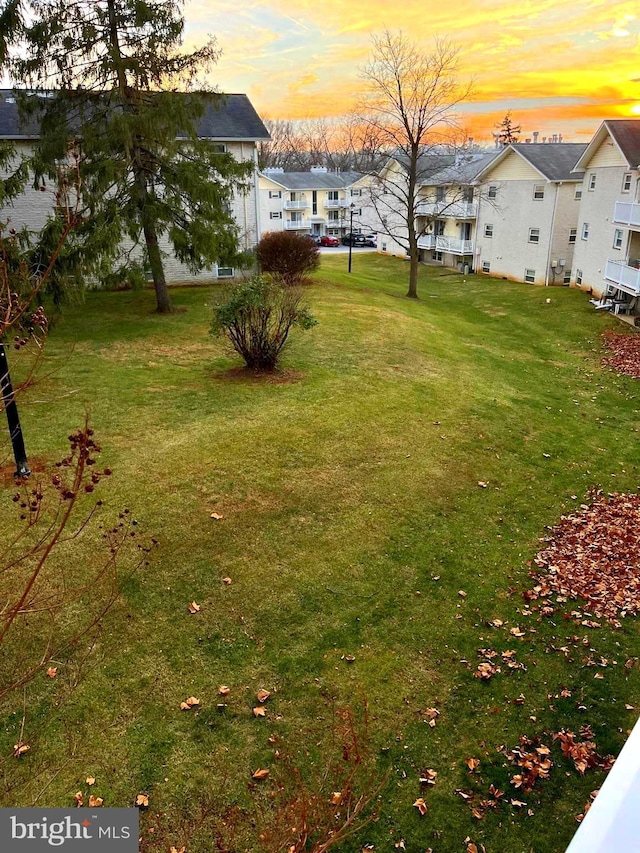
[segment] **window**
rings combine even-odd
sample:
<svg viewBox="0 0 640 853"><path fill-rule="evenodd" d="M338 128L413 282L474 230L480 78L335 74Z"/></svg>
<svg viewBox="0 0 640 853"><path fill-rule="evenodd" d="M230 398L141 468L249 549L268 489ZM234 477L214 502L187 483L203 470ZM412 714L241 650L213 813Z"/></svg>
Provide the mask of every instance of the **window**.
<svg viewBox="0 0 640 853"><path fill-rule="evenodd" d="M433 254L434 260L442 262L443 258L443 253L440 251L435 251Z"/></svg>
<svg viewBox="0 0 640 853"><path fill-rule="evenodd" d="M469 203L473 202L474 195L474 191L473 187L463 187L462 190L462 198L464 202Z"/></svg>
<svg viewBox="0 0 640 853"><path fill-rule="evenodd" d="M490 271L490 262L486 261L482 261L482 272L487 273L491 272Z"/></svg>
<svg viewBox="0 0 640 853"><path fill-rule="evenodd" d="M581 199L582 195L582 188L581 186L577 186L575 190L575 192L574 199L577 200Z"/></svg>
<svg viewBox="0 0 640 853"><path fill-rule="evenodd" d="M582 270L578 269L576 271L576 284L580 285L581 283L582 285L582 278L583 274Z"/></svg>
<svg viewBox="0 0 640 853"><path fill-rule="evenodd" d="M577 235L577 229L573 228L571 228L569 234L569 241L568 239L569 244L574 244L576 243Z"/></svg>
<svg viewBox="0 0 640 853"><path fill-rule="evenodd" d="M436 188L436 193L435 197L437 202L442 202L446 200L446 188L440 186Z"/></svg>
<svg viewBox="0 0 640 853"><path fill-rule="evenodd" d="M282 197L282 193L283 192L279 191L270 190L269 193L269 197L270 199L274 198L278 199Z"/></svg>
<svg viewBox="0 0 640 853"><path fill-rule="evenodd" d="M487 192L488 197L493 199L497 197L497 186L495 185L490 185L488 189L488 194Z"/></svg>
<svg viewBox="0 0 640 853"><path fill-rule="evenodd" d="M630 192L632 181L632 173L626 173L623 177L622 188L622 192Z"/></svg>
<svg viewBox="0 0 640 853"><path fill-rule="evenodd" d="M539 200L544 198L544 185L535 185L533 191L533 198Z"/></svg>
<svg viewBox="0 0 640 853"><path fill-rule="evenodd" d="M330 211L332 210L328 211L328 221L331 222L338 222L340 217L340 212L338 211Z"/></svg>
<svg viewBox="0 0 640 853"><path fill-rule="evenodd" d="M596 177L597 177L595 173L591 173L589 176L588 190L592 192L595 188L596 184Z"/></svg>
<svg viewBox="0 0 640 853"><path fill-rule="evenodd" d="M535 281L535 270L531 269L525 269L524 280L526 282L530 283L534 283Z"/></svg>
<svg viewBox="0 0 640 853"><path fill-rule="evenodd" d="M270 219L282 219L282 212L280 211L271 211L270 214Z"/></svg>
<svg viewBox="0 0 640 853"><path fill-rule="evenodd" d="M615 229L614 233L613 248L619 251L622 247L623 237L623 231L620 229Z"/></svg>
<svg viewBox="0 0 640 853"><path fill-rule="evenodd" d="M584 240L587 240L589 235L589 223L583 223L581 238Z"/></svg>
<svg viewBox="0 0 640 853"><path fill-rule="evenodd" d="M362 189L352 189L351 192L351 196L354 197L361 197L362 195Z"/></svg>
<svg viewBox="0 0 640 853"><path fill-rule="evenodd" d="M225 143L213 143L211 147L214 152L217 153L226 153L227 149L227 147Z"/></svg>
<svg viewBox="0 0 640 853"><path fill-rule="evenodd" d="M339 191L337 190L329 190L327 196L329 201L338 201L339 199Z"/></svg>
<svg viewBox="0 0 640 853"><path fill-rule="evenodd" d="M484 236L488 238L492 238L493 236L493 224L485 224L484 229Z"/></svg>
<svg viewBox="0 0 640 853"><path fill-rule="evenodd" d="M443 236L445 232L445 224L446 224L444 220L438 220L440 219L434 221L434 228L433 232L435 236Z"/></svg>
<svg viewBox="0 0 640 853"><path fill-rule="evenodd" d="M539 243L540 237L540 230L537 228L529 228L529 236L528 241L531 243Z"/></svg>
<svg viewBox="0 0 640 853"><path fill-rule="evenodd" d="M563 280L563 284L570 284L571 278L571 270L569 269L565 269L564 274Z"/></svg>
<svg viewBox="0 0 640 853"><path fill-rule="evenodd" d="M229 278L234 276L234 268L229 266L230 267L219 266L217 269L217 278Z"/></svg>
<svg viewBox="0 0 640 853"><path fill-rule="evenodd" d="M381 244L381 248L382 252L386 252L387 250L387 243L383 241Z"/></svg>

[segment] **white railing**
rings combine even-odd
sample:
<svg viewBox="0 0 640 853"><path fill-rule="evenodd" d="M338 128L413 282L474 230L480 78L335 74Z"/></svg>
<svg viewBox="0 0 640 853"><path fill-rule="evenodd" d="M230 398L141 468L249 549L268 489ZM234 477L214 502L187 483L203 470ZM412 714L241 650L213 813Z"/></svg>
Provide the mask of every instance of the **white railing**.
<svg viewBox="0 0 640 853"><path fill-rule="evenodd" d="M473 253L473 241L450 237L442 235L424 235L418 239L418 248L423 249L434 249L452 254L467 255Z"/></svg>
<svg viewBox="0 0 640 853"><path fill-rule="evenodd" d="M284 224L286 230L301 230L299 229L309 230L311 226L310 220L306 219L293 220L287 219Z"/></svg>
<svg viewBox="0 0 640 853"><path fill-rule="evenodd" d="M625 225L628 227L640 227L640 204L636 203L622 202L615 202L613 223Z"/></svg>
<svg viewBox="0 0 640 853"><path fill-rule="evenodd" d="M447 216L459 219L472 219L477 217L477 204L474 202L438 201L440 202L419 202L416 208L416 216Z"/></svg>
<svg viewBox="0 0 640 853"><path fill-rule="evenodd" d="M628 262L624 262L613 260L607 260L605 268L605 277L606 281L614 285L620 290L631 295L636 296L640 296L640 269L630 265Z"/></svg>
<svg viewBox="0 0 640 853"><path fill-rule="evenodd" d="M332 209L345 208L349 207L350 201L343 199L334 200L328 199L324 203L324 207L328 209Z"/></svg>
<svg viewBox="0 0 640 853"><path fill-rule="evenodd" d="M298 210L308 208L311 203L305 200L299 201L284 201L284 208L287 210Z"/></svg>

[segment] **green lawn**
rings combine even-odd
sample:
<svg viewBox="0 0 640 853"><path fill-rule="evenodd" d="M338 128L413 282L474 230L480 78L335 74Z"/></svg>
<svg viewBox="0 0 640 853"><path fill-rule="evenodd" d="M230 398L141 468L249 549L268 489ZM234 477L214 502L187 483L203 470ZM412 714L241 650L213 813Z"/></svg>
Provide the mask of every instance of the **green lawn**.
<svg viewBox="0 0 640 853"><path fill-rule="evenodd" d="M277 382L243 376L223 343L208 336L213 289L180 289L172 295L184 311L167 318L154 315L152 292L89 294L84 304L65 310L47 341L42 380L22 408L28 452L53 461L65 452L66 435L89 413L114 476L99 487L107 519L130 507L143 532L160 540L154 558L126 588L123 603L109 616L79 684L64 703L84 649L60 663L55 681L42 676L3 707L0 753L11 756L23 718L29 754L2 761L3 805L67 805L94 775L93 791L109 806L130 805L138 792L150 794L150 809L141 816L145 851L269 850L257 840L279 779L293 793L295 766L308 785L341 755L331 731L335 708L351 707L369 744L366 763L385 784L374 803L377 818L338 849L392 851L402 838L410 853L462 851L467 836L490 853L562 852L578 826L574 819L605 774L592 770L580 777L550 734L591 724L600 753L617 753L637 716L624 703L640 707L638 667L623 664L640 653L636 622L592 631L564 619L560 608L553 620L521 614L531 561L548 526L579 505L593 484L608 492L638 489L639 384L600 369L600 333L615 321L592 310L586 295L570 288L542 288L421 268L420 301L405 299L407 267L402 261L363 253L348 276L345 256L326 257L307 294L319 326L293 337ZM508 784L514 772L496 747L515 747L521 734L541 737L555 761L548 780L525 796ZM516 649L527 671L503 669L487 683L473 677L480 648ZM505 805L477 821L456 788L486 796L491 782L528 807ZM264 719L252 717L258 688L271 690ZM439 773L434 787L421 791L418 775L429 767ZM180 701L193 694L202 701L199 714L179 711ZM588 655L614 660L595 681ZM256 768L271 768L270 780L247 787ZM13 518L12 488L6 488L2 518ZM221 684L231 687L224 712L216 711ZM422 817L412 803L421 795L430 810ZM90 565L91 548L78 541L78 553ZM218 848L211 839L214 825L227 840ZM464 763L471 756L482 761L472 776ZM425 709L436 707L441 712L433 728ZM195 616L186 610L193 599L203 607ZM486 624L497 617L508 623L498 630ZM512 626L524 627L524 638L509 635ZM328 798L335 789L331 777L324 783ZM564 687L572 696L554 699Z"/></svg>

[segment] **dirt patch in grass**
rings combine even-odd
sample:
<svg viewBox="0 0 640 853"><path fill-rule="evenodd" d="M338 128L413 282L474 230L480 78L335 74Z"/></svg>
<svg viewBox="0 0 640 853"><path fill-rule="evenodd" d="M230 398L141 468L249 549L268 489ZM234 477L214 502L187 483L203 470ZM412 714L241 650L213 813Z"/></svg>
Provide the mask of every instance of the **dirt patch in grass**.
<svg viewBox="0 0 640 853"><path fill-rule="evenodd" d="M603 334L605 347L611 354L602 358L601 363L619 374L629 376L640 380L640 337L637 333L625 334L616 332L612 330L608 330Z"/></svg>
<svg viewBox="0 0 640 853"><path fill-rule="evenodd" d="M292 384L302 380L305 374L299 371L288 369L271 371L259 370L254 370L244 366L236 366L219 371L216 371L212 374L214 378L225 381L258 384L273 384L277 385Z"/></svg>
<svg viewBox="0 0 640 853"><path fill-rule="evenodd" d="M14 474L16 470L16 463L12 460L7 461L0 465L0 486L4 488L11 488L15 487L15 481ZM48 464L47 458L43 456L28 459L28 464L32 474L41 474L45 472Z"/></svg>

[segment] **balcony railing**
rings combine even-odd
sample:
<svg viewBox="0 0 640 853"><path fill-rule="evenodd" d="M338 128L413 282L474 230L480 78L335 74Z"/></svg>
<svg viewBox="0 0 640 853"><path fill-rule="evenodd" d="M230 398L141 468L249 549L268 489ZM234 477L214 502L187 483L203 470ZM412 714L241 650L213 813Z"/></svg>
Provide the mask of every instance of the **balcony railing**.
<svg viewBox="0 0 640 853"><path fill-rule="evenodd" d="M446 216L461 219L473 219L477 217L477 203L473 202L453 201L440 201L436 202L419 202L416 208L416 216Z"/></svg>
<svg viewBox="0 0 640 853"><path fill-rule="evenodd" d="M620 224L629 227L633 227L640 228L640 204L636 203L622 202L615 202L614 211L613 223Z"/></svg>
<svg viewBox="0 0 640 853"><path fill-rule="evenodd" d="M286 230L309 230L311 226L310 219L286 219L284 225Z"/></svg>
<svg viewBox="0 0 640 853"><path fill-rule="evenodd" d="M628 261L624 262L613 260L607 260L605 268L605 278L607 282L614 285L620 290L633 296L640 296L640 268L631 265Z"/></svg>
<svg viewBox="0 0 640 853"><path fill-rule="evenodd" d="M285 201L284 206L285 210L299 210L307 208L310 206L310 202L303 200L299 200L297 201Z"/></svg>
<svg viewBox="0 0 640 853"><path fill-rule="evenodd" d="M347 199L327 199L324 203L324 207L328 209L336 209L345 208L349 207L350 203Z"/></svg>
<svg viewBox="0 0 640 853"><path fill-rule="evenodd" d="M467 255L473 253L473 241L456 238L440 235L426 235L418 239L418 248L423 249L431 249L457 255Z"/></svg>

